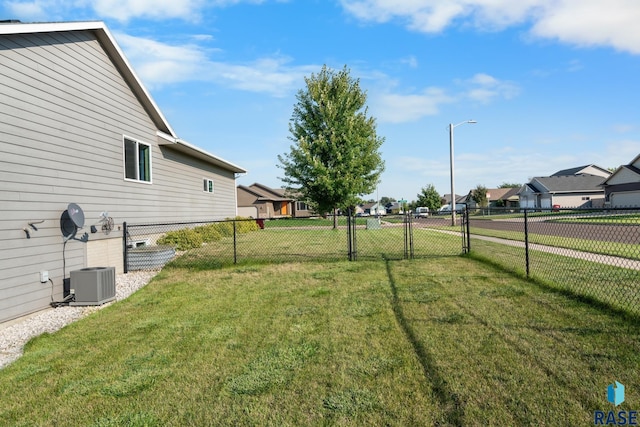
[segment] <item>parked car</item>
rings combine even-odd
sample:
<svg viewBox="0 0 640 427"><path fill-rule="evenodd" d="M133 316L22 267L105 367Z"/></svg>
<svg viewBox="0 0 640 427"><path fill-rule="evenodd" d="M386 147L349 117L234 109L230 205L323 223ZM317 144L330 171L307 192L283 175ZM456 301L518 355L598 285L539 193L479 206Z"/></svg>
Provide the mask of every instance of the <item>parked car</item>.
<svg viewBox="0 0 640 427"><path fill-rule="evenodd" d="M429 216L429 208L427 207L417 207L414 212L414 217L417 218L425 218Z"/></svg>
<svg viewBox="0 0 640 427"><path fill-rule="evenodd" d="M446 214L450 214L451 212L451 208L449 204L445 204L447 205L443 205L438 211L438 214L444 215ZM457 203L456 206L456 213L462 213L462 212L465 208L465 204L461 203Z"/></svg>

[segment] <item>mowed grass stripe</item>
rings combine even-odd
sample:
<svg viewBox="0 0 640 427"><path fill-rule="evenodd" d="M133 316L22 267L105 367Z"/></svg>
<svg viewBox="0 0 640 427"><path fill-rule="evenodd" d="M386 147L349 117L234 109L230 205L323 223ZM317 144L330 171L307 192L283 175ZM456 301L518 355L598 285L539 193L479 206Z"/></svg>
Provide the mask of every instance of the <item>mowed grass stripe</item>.
<svg viewBox="0 0 640 427"><path fill-rule="evenodd" d="M485 264L458 256L409 261L373 261L235 266L215 270L166 268L143 290L57 332L33 339L22 358L0 372L0 425L93 425L97 426L190 425L584 425L591 423L594 409L608 410L605 387L616 379L627 386L627 401L619 407L631 410L638 399L639 328L633 322L510 275Z"/></svg>

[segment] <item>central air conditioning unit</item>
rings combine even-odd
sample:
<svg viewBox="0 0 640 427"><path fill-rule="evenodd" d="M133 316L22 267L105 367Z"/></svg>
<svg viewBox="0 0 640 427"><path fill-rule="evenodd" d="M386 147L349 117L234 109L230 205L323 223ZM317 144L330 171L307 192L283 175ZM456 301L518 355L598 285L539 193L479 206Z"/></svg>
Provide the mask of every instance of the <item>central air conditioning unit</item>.
<svg viewBox="0 0 640 427"><path fill-rule="evenodd" d="M70 288L73 292L75 296L73 301L68 304L74 306L89 305L100 305L115 299L116 294L115 275L115 267L93 267L70 271Z"/></svg>

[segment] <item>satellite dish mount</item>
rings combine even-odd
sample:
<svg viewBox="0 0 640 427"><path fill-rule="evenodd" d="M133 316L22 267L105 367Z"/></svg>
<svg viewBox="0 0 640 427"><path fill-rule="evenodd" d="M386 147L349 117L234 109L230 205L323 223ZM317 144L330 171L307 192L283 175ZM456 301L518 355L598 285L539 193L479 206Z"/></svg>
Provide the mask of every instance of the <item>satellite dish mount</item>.
<svg viewBox="0 0 640 427"><path fill-rule="evenodd" d="M70 203L67 208L62 214L60 220L60 226L63 237L65 243L72 239L87 243L89 234L85 233L79 238L76 237L77 231L83 227L85 219L84 217L84 213L78 205L74 203Z"/></svg>

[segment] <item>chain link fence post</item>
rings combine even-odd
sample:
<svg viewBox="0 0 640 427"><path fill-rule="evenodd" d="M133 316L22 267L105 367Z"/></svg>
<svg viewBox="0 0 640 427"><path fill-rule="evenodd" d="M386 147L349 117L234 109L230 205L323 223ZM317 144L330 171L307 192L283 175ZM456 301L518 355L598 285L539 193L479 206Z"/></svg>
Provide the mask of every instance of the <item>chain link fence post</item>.
<svg viewBox="0 0 640 427"><path fill-rule="evenodd" d="M526 275L528 279L530 276L530 269L529 248L529 244L528 221L528 211L525 207L524 212L524 235L525 253Z"/></svg>
<svg viewBox="0 0 640 427"><path fill-rule="evenodd" d="M123 270L125 274L128 273L128 247L127 236L128 236L127 221L123 222L123 233L122 237L123 243L123 264L124 262Z"/></svg>

